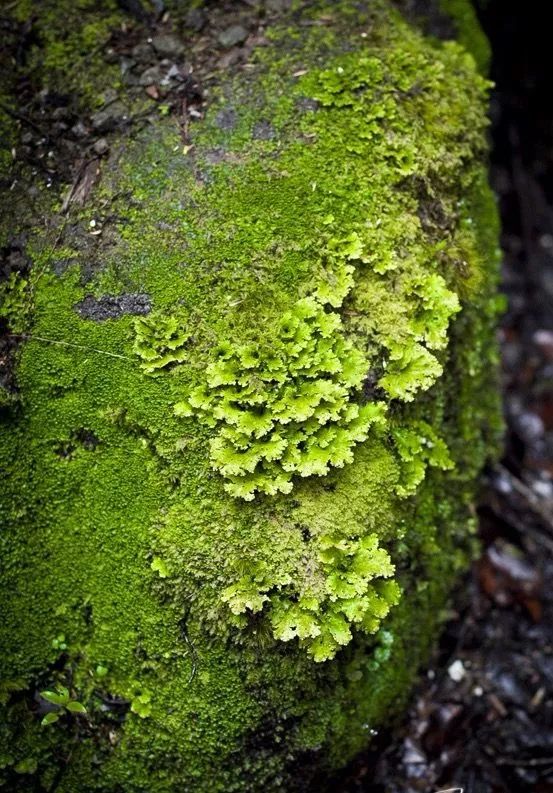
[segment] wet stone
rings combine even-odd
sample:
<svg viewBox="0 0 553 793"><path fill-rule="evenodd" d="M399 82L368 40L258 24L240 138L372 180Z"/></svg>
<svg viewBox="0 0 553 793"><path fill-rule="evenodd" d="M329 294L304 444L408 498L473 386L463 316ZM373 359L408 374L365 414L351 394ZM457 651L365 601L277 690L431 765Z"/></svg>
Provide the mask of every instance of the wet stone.
<svg viewBox="0 0 553 793"><path fill-rule="evenodd" d="M73 135L77 138L81 139L86 137L88 133L87 129L83 122L79 120L70 130Z"/></svg>
<svg viewBox="0 0 553 793"><path fill-rule="evenodd" d="M145 315L149 313L151 309L151 299L147 294L135 293L129 293L118 295L103 295L99 299L89 294L81 301L75 305L75 309L82 318L97 321L101 321L118 318L124 315Z"/></svg>
<svg viewBox="0 0 553 793"><path fill-rule="evenodd" d="M244 42L248 35L247 30L241 25L232 25L221 32L218 36L218 41L223 47L228 49Z"/></svg>
<svg viewBox="0 0 553 793"><path fill-rule="evenodd" d="M162 75L161 71L160 66L156 65L148 68L141 73L139 80L139 85L146 87L152 85L161 83Z"/></svg>
<svg viewBox="0 0 553 793"><path fill-rule="evenodd" d="M517 664L514 657L510 661L514 663L512 667L502 664L499 656L492 656L490 659L485 671L488 683L502 702L508 705L513 704L523 707L527 705L531 698L531 691L527 690L522 679L518 675Z"/></svg>
<svg viewBox="0 0 553 793"><path fill-rule="evenodd" d="M132 52L132 57L137 63L146 64L150 62L154 59L154 52L151 45L145 42L141 42L133 47Z"/></svg>
<svg viewBox="0 0 553 793"><path fill-rule="evenodd" d="M121 120L126 120L127 116L127 109L121 102L116 101L108 106L103 108L91 117L92 125L95 131L103 133L111 131L117 127Z"/></svg>
<svg viewBox="0 0 553 793"><path fill-rule="evenodd" d="M287 10L291 5L291 0L265 0L265 4L268 11L275 12L281 12Z"/></svg>
<svg viewBox="0 0 553 793"><path fill-rule="evenodd" d="M199 8L195 8L188 11L185 17L185 26L198 33L205 26L207 19L205 11Z"/></svg>
<svg viewBox="0 0 553 793"><path fill-rule="evenodd" d="M106 154L109 150L109 145L106 138L100 138L94 143L93 148L94 152L99 156Z"/></svg>
<svg viewBox="0 0 553 793"><path fill-rule="evenodd" d="M118 98L118 92L113 88L108 88L103 94L103 101L105 107L115 102Z"/></svg>
<svg viewBox="0 0 553 793"><path fill-rule="evenodd" d="M159 55L165 58L176 58L180 56L184 53L185 47L184 43L175 35L170 33L153 36L152 45Z"/></svg>

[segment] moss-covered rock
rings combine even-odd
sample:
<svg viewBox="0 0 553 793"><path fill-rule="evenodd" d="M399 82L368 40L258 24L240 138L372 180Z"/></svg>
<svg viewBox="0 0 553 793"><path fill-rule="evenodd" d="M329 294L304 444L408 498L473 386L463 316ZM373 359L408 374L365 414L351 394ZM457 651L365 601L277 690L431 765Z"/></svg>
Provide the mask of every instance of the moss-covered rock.
<svg viewBox="0 0 553 793"><path fill-rule="evenodd" d="M3 487L4 618L0 626L4 705L2 764L6 789L55 789L58 793L289 790L306 787L313 771L336 769L367 744L373 731L397 713L436 633L449 591L473 553L473 503L478 472L497 446L500 425L495 368L497 217L486 179L486 82L466 48L424 36L384 0L370 3L296 3L287 18L267 31L268 43L242 72L217 84L205 119L193 125L185 146L173 118L162 119L117 145L86 208L37 226L26 243L31 273L12 277L3 288L5 321L23 337L16 374L19 392L2 413L1 467L10 473ZM458 0L467 43L467 7Z"/></svg>

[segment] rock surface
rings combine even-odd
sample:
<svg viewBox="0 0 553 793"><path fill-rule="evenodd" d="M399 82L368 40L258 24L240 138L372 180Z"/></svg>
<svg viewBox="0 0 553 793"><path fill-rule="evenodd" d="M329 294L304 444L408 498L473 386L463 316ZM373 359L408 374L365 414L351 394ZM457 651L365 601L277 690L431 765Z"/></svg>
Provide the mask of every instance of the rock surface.
<svg viewBox="0 0 553 793"><path fill-rule="evenodd" d="M5 620L0 628L6 712L3 729L6 785L27 774L62 793L78 790L232 791L305 789L360 750L401 704L431 644L450 588L472 555L472 505L478 472L496 446L500 426L495 368L497 218L486 178L486 82L463 46L427 39L384 1L367 10L349 4L305 4L276 23L248 66L212 84L207 109L187 74L165 113L144 111L142 93L125 102L125 129L140 117L133 135L118 138L119 98L92 115L92 126L109 144L101 164L80 167L59 204L37 195L46 222L32 225L23 255L31 270L7 272L3 315L11 336L22 338L15 370L17 391L3 413L2 467L10 470L6 528ZM137 65L123 53L128 75L144 72L143 49Z"/></svg>

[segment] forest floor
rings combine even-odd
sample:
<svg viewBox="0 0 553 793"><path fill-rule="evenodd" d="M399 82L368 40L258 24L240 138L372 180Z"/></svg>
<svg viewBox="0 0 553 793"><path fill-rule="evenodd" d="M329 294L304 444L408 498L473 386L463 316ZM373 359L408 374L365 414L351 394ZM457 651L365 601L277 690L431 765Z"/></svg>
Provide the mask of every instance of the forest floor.
<svg viewBox="0 0 553 793"><path fill-rule="evenodd" d="M503 287L510 301L501 332L507 438L503 461L486 475L479 509L483 553L457 591L449 621L433 659L412 698L410 710L401 724L377 737L371 749L333 782L332 790L341 793L430 793L460 787L467 793L553 793L553 590L548 585L553 579L553 99L547 83L549 44L544 10L531 0L521 9L516 0L488 0L481 18L494 50L493 73L496 85L492 103L492 182L501 203L504 259ZM0 17L0 31L8 45L4 52L20 98L17 111L11 110L21 128L21 140L13 152L15 181L29 176L46 184L69 183L62 211L72 202L85 204L115 134L158 116L161 105L177 118L185 146L189 124L203 115L204 98L215 73L245 65L253 47L263 46L263 25L287 0L270 0L265 19L256 18L253 3L221 3L211 7L209 20L197 9L185 22L196 34L194 53L183 53L162 14L154 23L143 14L139 0L121 2L138 23L128 31L122 30L107 45L106 58L120 63L127 91L148 101L140 112L130 118L116 96L106 91L104 105L85 118L66 94L46 91L25 73L25 51L32 38L32 24L16 26ZM0 254L0 276L25 267L24 237L17 237ZM0 346L0 364L8 360L14 342L6 338ZM10 367L4 366L3 384L10 387ZM193 73L185 63L191 54L196 65Z"/></svg>

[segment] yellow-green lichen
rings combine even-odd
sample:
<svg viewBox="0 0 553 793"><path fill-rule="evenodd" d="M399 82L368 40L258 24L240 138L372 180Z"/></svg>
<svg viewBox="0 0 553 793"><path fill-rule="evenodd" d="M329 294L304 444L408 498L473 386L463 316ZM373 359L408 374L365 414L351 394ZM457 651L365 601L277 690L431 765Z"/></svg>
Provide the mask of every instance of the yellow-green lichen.
<svg viewBox="0 0 553 793"><path fill-rule="evenodd" d="M360 406L351 400L350 394L360 390L366 375L366 363L363 356L342 335L339 314L325 311L324 305L313 296L298 300L293 309L284 315L270 341L236 347L227 342L216 349L216 361L208 366L206 384L193 390L187 402L179 402L175 407L176 416L191 416L197 411L207 424L216 427L218 433L211 442L211 459L213 467L222 473L229 482L224 488L232 495L251 500L257 491L273 495L278 492L289 493L292 489L292 476L324 476L331 466L342 467L353 460L353 446L366 439L370 426L383 424L385 404L374 402Z"/></svg>

